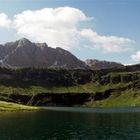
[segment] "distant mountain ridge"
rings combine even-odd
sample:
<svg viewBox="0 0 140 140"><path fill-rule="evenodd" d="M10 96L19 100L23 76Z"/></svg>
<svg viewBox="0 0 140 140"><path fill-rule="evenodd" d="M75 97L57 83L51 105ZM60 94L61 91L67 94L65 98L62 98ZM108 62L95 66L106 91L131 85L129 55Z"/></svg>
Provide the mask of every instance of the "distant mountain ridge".
<svg viewBox="0 0 140 140"><path fill-rule="evenodd" d="M68 51L61 48L60 47L54 48L49 47L46 43L34 43L25 38L23 38L14 42L10 42L3 45L0 45L0 66L2 67L6 67L10 68L14 67L19 68L29 67L42 68L54 68L73 69L92 69L94 70L111 68L116 67L121 67L124 65L115 62L111 62L95 60L89 59L84 62L78 59L78 58Z"/></svg>
<svg viewBox="0 0 140 140"><path fill-rule="evenodd" d="M86 65L87 65L93 70L107 69L114 68L122 68L125 66L123 64L115 62L106 61L102 61L95 59L88 59L85 61Z"/></svg>

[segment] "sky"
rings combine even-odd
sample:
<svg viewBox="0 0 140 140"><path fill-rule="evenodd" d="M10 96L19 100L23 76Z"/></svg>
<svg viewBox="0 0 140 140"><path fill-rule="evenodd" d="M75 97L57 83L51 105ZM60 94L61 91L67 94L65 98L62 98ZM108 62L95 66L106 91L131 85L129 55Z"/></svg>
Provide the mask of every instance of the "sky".
<svg viewBox="0 0 140 140"><path fill-rule="evenodd" d="M140 62L140 26L140 15L139 17L140 9L140 0L0 0L0 44L4 44L4 43L17 40L23 37L27 38L34 42L46 42L49 46L54 47L60 47L67 50L71 52L75 55L81 60L90 59L95 59L119 62L125 64L134 64Z"/></svg>

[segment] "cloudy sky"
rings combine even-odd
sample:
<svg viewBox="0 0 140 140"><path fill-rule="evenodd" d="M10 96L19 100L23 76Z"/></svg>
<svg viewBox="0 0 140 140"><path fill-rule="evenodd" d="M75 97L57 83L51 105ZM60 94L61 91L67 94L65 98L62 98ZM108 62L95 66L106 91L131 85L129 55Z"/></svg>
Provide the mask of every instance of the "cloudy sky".
<svg viewBox="0 0 140 140"><path fill-rule="evenodd" d="M46 42L49 46L54 47L61 47L68 50L81 59L84 60L88 58L121 62L122 63L127 64L140 63L140 15L139 17L140 10L140 0L75 0L0 0L0 43L2 44L6 42L13 41L23 37L27 38L35 42Z"/></svg>

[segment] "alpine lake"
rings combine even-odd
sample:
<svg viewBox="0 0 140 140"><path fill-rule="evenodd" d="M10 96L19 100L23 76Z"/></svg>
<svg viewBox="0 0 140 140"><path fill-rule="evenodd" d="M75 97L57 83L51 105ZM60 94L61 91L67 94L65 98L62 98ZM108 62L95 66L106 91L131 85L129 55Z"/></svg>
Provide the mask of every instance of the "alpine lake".
<svg viewBox="0 0 140 140"><path fill-rule="evenodd" d="M63 107L46 107L46 109L41 111L9 112L0 112L0 140L140 140L140 108L136 107L124 108L109 108L105 109L97 108Z"/></svg>

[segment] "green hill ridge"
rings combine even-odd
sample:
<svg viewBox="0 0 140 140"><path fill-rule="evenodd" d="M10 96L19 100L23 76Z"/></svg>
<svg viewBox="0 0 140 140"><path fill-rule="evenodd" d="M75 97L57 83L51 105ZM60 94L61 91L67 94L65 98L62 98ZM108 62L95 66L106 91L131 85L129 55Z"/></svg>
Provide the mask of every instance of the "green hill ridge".
<svg viewBox="0 0 140 140"><path fill-rule="evenodd" d="M100 107L113 107L136 106L140 106L140 65L135 65L133 66L128 66L123 68L117 69L95 70L97 71L91 70L82 70L78 69L74 70L60 69L40 69L34 68L16 69L12 69L0 68L0 101L10 102L20 104L34 106L77 106Z"/></svg>

